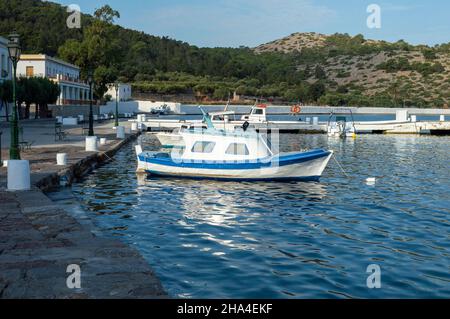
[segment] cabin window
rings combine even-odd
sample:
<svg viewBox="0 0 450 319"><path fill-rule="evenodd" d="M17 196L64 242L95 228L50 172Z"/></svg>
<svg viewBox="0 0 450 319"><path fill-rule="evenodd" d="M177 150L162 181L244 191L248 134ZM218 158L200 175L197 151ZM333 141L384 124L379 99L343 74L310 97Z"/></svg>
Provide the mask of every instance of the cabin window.
<svg viewBox="0 0 450 319"><path fill-rule="evenodd" d="M254 114L257 115L263 115L264 113L262 109L256 109L255 111L254 109Z"/></svg>
<svg viewBox="0 0 450 319"><path fill-rule="evenodd" d="M212 153L216 144L215 142L208 142L202 141L200 142L196 142L193 147L192 150L193 153Z"/></svg>
<svg viewBox="0 0 450 319"><path fill-rule="evenodd" d="M231 143L226 152L227 155L249 155L249 151L246 144L238 143Z"/></svg>

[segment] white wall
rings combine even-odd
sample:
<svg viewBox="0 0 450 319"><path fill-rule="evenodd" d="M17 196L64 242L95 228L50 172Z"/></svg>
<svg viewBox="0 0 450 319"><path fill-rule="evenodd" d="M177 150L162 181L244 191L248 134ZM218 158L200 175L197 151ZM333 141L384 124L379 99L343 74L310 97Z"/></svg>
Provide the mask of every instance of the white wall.
<svg viewBox="0 0 450 319"><path fill-rule="evenodd" d="M119 101L127 101L131 99L132 92L131 89L131 85L129 84L120 84L119 87L118 93L118 97ZM116 97L116 92L115 88L113 84L108 85L108 92L107 90L106 95L110 95L114 101Z"/></svg>
<svg viewBox="0 0 450 319"><path fill-rule="evenodd" d="M79 79L79 69L59 62L52 59L53 58L46 57L46 59L38 60L19 60L17 72L18 76L26 76L26 66L33 66L34 70L34 76L43 77L54 77L58 75L68 76L72 78Z"/></svg>
<svg viewBox="0 0 450 319"><path fill-rule="evenodd" d="M0 38L0 82L3 82L3 80L8 80L12 78L12 66L11 62L9 58L7 46L7 40L3 38ZM2 77L2 70L6 71L8 73L6 77Z"/></svg>
<svg viewBox="0 0 450 319"><path fill-rule="evenodd" d="M152 109L160 106L165 104L169 106L172 112L179 113L181 105L180 103L161 102L141 101L130 101L126 102L119 102L119 113L150 113ZM108 102L106 106L100 106L100 114L107 113L115 113L116 101L112 101Z"/></svg>
<svg viewBox="0 0 450 319"><path fill-rule="evenodd" d="M17 75L18 77L22 76L26 76L26 68L31 65L34 69L34 76L41 77L45 77L46 75L45 61L43 60L33 61L21 60L18 62L17 71Z"/></svg>

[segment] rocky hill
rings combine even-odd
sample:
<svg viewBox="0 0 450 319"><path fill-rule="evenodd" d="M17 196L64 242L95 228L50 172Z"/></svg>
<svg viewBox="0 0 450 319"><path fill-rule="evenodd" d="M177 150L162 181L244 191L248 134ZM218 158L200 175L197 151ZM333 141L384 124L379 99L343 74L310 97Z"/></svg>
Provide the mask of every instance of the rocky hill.
<svg viewBox="0 0 450 319"><path fill-rule="evenodd" d="M312 32L308 33L295 33L287 37L264 44L259 46L253 50L258 53L269 52L280 52L282 53L299 52L306 48L317 48L324 47L326 44L327 35Z"/></svg>
<svg viewBox="0 0 450 319"><path fill-rule="evenodd" d="M361 36L352 37L347 35L337 34L328 36L316 33L295 33L285 38L261 45L253 49L257 54L272 52L280 52L297 56L295 67L304 74L307 82L312 83L320 81L326 83L328 94L322 98L322 102L329 104L347 104L349 96L357 94L367 97L385 95L398 100L398 104L412 104L442 106L448 105L450 101L450 56L449 43L431 48L426 46L412 46L403 41L392 43L365 39Z"/></svg>

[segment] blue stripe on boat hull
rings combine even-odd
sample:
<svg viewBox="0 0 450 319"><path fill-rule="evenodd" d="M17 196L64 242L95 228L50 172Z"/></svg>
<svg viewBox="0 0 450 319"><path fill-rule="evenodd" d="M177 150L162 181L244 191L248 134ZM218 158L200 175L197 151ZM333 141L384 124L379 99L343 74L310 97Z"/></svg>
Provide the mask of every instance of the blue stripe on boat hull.
<svg viewBox="0 0 450 319"><path fill-rule="evenodd" d="M164 166L186 168L204 169L225 170L245 170L267 168L275 166L285 166L308 162L311 161L329 156L331 152L323 150L316 150L310 152L300 153L282 156L275 158L275 161L271 161L265 162L266 161L246 162L219 162L215 163L198 161L199 162L191 161L174 162L170 157L166 158L148 157L143 154L139 155L139 160L143 162Z"/></svg>
<svg viewBox="0 0 450 319"><path fill-rule="evenodd" d="M292 182L296 181L303 182L318 182L321 178L320 176L300 177L283 177L261 178L236 178L212 177L206 176L202 177L198 176L191 176L172 174L158 172L156 171L146 170L147 173L155 177L168 178L186 179L197 180L213 180L217 181L240 182L248 182L252 181L267 182Z"/></svg>

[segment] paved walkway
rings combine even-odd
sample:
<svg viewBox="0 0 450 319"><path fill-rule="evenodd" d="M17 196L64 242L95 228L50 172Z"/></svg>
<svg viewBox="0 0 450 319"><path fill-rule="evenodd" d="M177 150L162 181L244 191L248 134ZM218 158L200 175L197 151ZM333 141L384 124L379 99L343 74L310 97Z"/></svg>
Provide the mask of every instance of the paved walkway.
<svg viewBox="0 0 450 319"><path fill-rule="evenodd" d="M159 281L147 263L137 251L117 240L97 237L85 226L80 225L76 220L49 199L39 190L13 193L0 191L0 298L162 298L166 295ZM72 290L67 287L66 280L70 274L66 273L67 267L72 264L80 265L81 271L81 289Z"/></svg>
<svg viewBox="0 0 450 319"><path fill-rule="evenodd" d="M19 192L6 192L6 168L0 168L0 298L163 298L167 297L158 279L142 256L135 250L118 240L104 237L84 222L82 224L57 204L53 202L36 186L31 191ZM80 128L72 128L65 142L55 142L51 133L54 128L53 122L42 120L25 124L25 130L30 138L34 138L37 142L31 151L22 152L22 158L30 160L32 173L31 177L33 185L59 172L72 169L96 153L84 152L83 139ZM116 140L111 122L96 126L96 132L99 137L107 137L111 142L106 146L102 146L100 151L109 151L118 149L120 141ZM70 290L65 283L70 274L65 272L70 264L75 264L81 267L81 289ZM55 165L57 152L66 152L69 156L68 167L59 167ZM3 159L8 158L8 150L3 148ZM76 172L78 176L85 172Z"/></svg>

